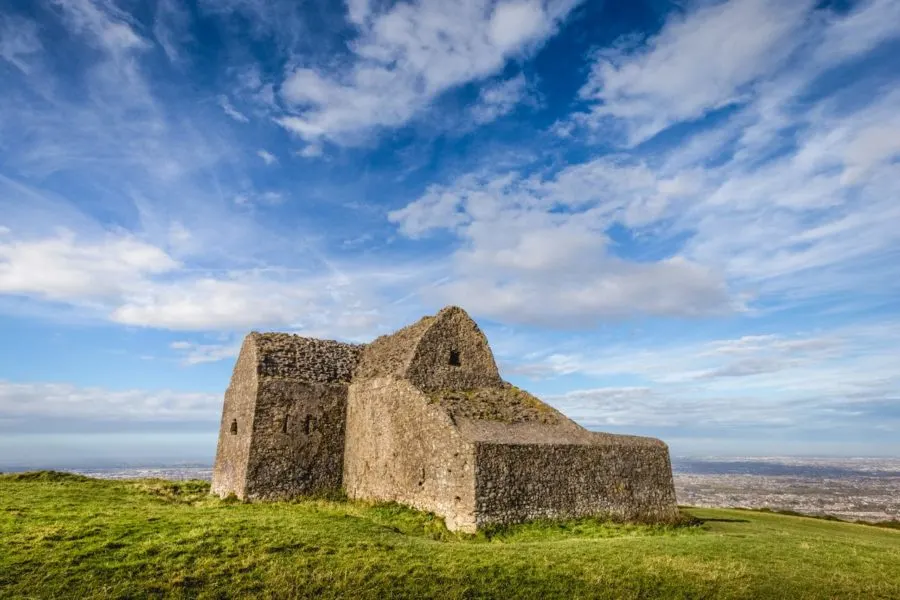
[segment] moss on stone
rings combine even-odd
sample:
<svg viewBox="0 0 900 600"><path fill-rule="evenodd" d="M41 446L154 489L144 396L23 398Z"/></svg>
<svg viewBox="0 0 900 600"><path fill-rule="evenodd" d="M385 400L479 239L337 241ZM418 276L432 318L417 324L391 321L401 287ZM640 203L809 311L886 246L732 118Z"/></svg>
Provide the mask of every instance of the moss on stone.
<svg viewBox="0 0 900 600"><path fill-rule="evenodd" d="M536 422L548 424L558 424L561 420L558 412L529 393L505 381L498 387L492 387L469 390L460 390L446 389L428 393L429 403L440 405L455 418L462 418L497 421L505 423Z"/></svg>

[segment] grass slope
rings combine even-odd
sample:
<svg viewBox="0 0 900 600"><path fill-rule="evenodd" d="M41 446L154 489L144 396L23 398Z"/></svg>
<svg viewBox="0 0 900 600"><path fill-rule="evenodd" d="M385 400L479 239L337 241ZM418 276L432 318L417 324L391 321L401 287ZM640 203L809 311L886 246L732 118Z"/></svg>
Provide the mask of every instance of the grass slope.
<svg viewBox="0 0 900 600"><path fill-rule="evenodd" d="M247 504L211 499L206 482L170 482L158 480L107 481L51 472L0 475L0 598L270 597L444 598L900 598L900 532L861 525L740 510L688 509L703 525L676 527L623 525L590 520L522 525L471 536L448 533L439 519L394 505L372 505L325 499L273 504Z"/></svg>

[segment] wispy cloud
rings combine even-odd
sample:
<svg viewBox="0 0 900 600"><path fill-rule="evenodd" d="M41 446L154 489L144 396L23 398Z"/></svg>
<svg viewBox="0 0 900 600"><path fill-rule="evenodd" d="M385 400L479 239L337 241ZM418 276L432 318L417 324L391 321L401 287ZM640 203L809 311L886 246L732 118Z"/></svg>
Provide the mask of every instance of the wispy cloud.
<svg viewBox="0 0 900 600"><path fill-rule="evenodd" d="M382 285L394 285L393 278L405 279L402 269L393 274L369 271L363 267L350 274L338 270L308 274L285 268L210 270L204 271L186 267L161 249L128 235L108 233L100 241L80 240L72 232L62 231L53 237L28 240L15 239L8 232L0 240L0 293L25 295L79 307L92 313L98 318L121 324L177 330L244 330L256 327L268 327L322 331L322 323L331 322L330 336L353 337L373 331L375 310Z"/></svg>
<svg viewBox="0 0 900 600"><path fill-rule="evenodd" d="M524 75L520 74L515 77L488 85L482 88L477 100L470 110L473 122L477 125L488 123L513 111L529 94L529 87Z"/></svg>
<svg viewBox="0 0 900 600"><path fill-rule="evenodd" d="M0 57L27 75L31 69L31 58L42 50L43 46L38 36L37 27L35 23L26 19L7 15L0 15Z"/></svg>
<svg viewBox="0 0 900 600"><path fill-rule="evenodd" d="M399 3L383 9L366 1L348 4L348 18L357 30L357 37L350 46L352 53L350 67L334 69L302 67L291 70L281 87L282 98L292 110L275 120L284 127L313 144L324 138L339 143L352 143L376 128L401 126L410 120L440 94L456 86L498 73L510 59L530 52L550 36L575 3L570 0L508 0L496 3L480 0L452 3L423 0L411 3ZM511 89L503 92L503 102L512 102ZM501 103L494 102L495 114Z"/></svg>
<svg viewBox="0 0 900 600"><path fill-rule="evenodd" d="M830 67L849 60L898 35L896 29L886 25L900 17L900 11L892 0L873 0L860 3L847 15L824 9L815 10L812 1L780 2L772 0L732 0L718 3L690 2L683 13L674 13L657 35L643 42L636 38L624 38L614 47L598 52L591 74L579 95L591 105L591 113L575 115L578 123L602 130L605 135L624 130L627 144L635 145L677 122L699 119L709 112L732 105L743 105L757 101L760 95L771 93L771 82L784 74L810 81Z"/></svg>
<svg viewBox="0 0 900 600"><path fill-rule="evenodd" d="M156 10L153 23L153 34L170 61L175 64L180 64L188 60L188 54L184 48L195 41L189 31L191 16L186 6L178 0L157 0L156 5Z"/></svg>
<svg viewBox="0 0 900 600"><path fill-rule="evenodd" d="M257 155L262 159L265 164L270 166L278 163L278 158L273 154L264 149L257 150Z"/></svg>
<svg viewBox="0 0 900 600"><path fill-rule="evenodd" d="M182 340L171 343L170 348L180 354L183 365L193 365L206 363L235 358L238 354L240 350L240 342L220 344L214 344L196 343Z"/></svg>
<svg viewBox="0 0 900 600"><path fill-rule="evenodd" d="M791 106L827 64L807 74L800 59L822 54L812 40L829 39L871 10L885 17L892 9L883 3L868 3L845 17L814 18L806 4L778 5L754 0L739 0L698 9L671 19L657 36L611 62L601 56L588 85L609 92L594 114L615 127L627 127L640 140L677 121L696 119L734 101L744 108L683 135L683 142L648 152L623 150L562 168L538 168L525 162L514 171L478 171L447 185L435 185L415 201L389 215L405 236L417 238L448 229L461 242L453 255L456 277L443 288L443 299L465 298L486 314L535 323L585 323L600 317L633 313L684 315L791 306L799 301L851 293L878 303L897 291L900 238L892 223L900 214L891 199L897 195L897 119L900 96L890 89L870 89L870 100L859 101L863 89L879 83L863 79L834 94L806 98L804 108ZM737 52L718 53L712 64L701 59L733 20L748 22L762 18L772 29L769 35L736 37ZM658 257L633 262L618 256L610 232L618 227L627 232L631 253ZM795 31L796 63L788 63L776 41ZM854 49L874 47L889 34L882 28L872 29L868 43L857 42ZM761 73L782 74L749 90L741 86ZM824 54L836 66L854 54L849 50ZM707 77L709 67L721 71L718 77Z"/></svg>
<svg viewBox="0 0 900 600"><path fill-rule="evenodd" d="M668 427L758 427L773 426L809 429L844 428L849 421L867 427L874 422L900 430L899 419L879 416L883 407L900 399L900 382L889 358L900 325L890 322L842 328L823 333L768 334L684 344L671 344L654 350L619 344L609 347L584 349L576 354L543 354L514 369L527 376L539 377L581 374L599 379L627 376L637 382L630 387L600 386L553 396L550 401L578 419L595 427L632 425Z"/></svg>
<svg viewBox="0 0 900 600"><path fill-rule="evenodd" d="M218 98L218 102L225 114L236 121L243 123L247 123L250 119L245 115L236 109L225 95L220 95Z"/></svg>
<svg viewBox="0 0 900 600"><path fill-rule="evenodd" d="M13 420L66 419L72 424L72 430L77 430L77 421L165 421L172 422L195 421L215 421L221 405L221 398L219 394L181 392L168 390L153 391L141 390L112 390L99 387L82 387L64 383L16 383L0 380L0 418Z"/></svg>
<svg viewBox="0 0 900 600"><path fill-rule="evenodd" d="M677 182L660 180L643 166L621 168L611 161L599 160L564 170L548 178L522 177L514 173L491 177L467 176L450 186L433 186L423 197L389 216L406 235L417 237L436 229L450 229L464 242L454 255L454 279L427 291L445 301L465 302L476 311L502 319L551 325L585 325L604 317L644 313L663 315L701 315L741 309L740 305L730 300L725 283L717 272L676 255L653 263L633 263L614 256L606 230L617 220L642 224L658 218L670 196L681 194Z"/></svg>

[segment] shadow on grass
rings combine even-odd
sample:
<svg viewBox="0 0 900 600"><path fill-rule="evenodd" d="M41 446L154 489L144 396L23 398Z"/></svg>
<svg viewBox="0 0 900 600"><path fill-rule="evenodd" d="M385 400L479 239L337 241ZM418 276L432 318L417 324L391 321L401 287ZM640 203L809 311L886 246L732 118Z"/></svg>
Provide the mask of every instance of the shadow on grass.
<svg viewBox="0 0 900 600"><path fill-rule="evenodd" d="M737 523L750 523L750 521L746 519L722 518L704 518L699 520L701 523L714 522Z"/></svg>

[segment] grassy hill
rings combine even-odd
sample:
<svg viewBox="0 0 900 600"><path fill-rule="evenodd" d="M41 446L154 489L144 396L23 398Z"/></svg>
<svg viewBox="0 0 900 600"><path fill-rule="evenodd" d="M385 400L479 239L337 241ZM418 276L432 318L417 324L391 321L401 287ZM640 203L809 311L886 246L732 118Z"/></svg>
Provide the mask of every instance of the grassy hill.
<svg viewBox="0 0 900 600"><path fill-rule="evenodd" d="M376 505L321 499L292 503L256 504L222 501L207 496L208 484L199 481L176 483L158 480L108 481L51 472L0 475L0 598L303 597L410 598L900 598L900 531L863 525L740 510L685 509L703 523L677 527L625 525L589 520L516 526L471 536L448 533L439 519L394 505Z"/></svg>

